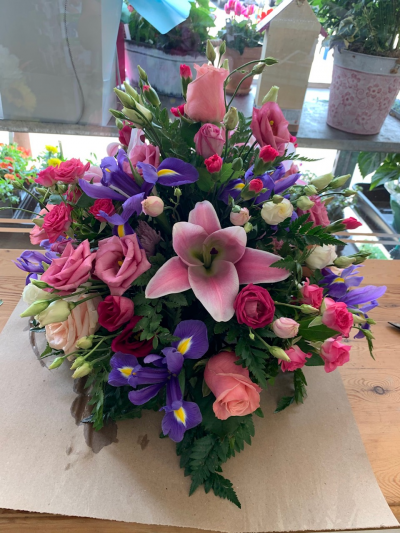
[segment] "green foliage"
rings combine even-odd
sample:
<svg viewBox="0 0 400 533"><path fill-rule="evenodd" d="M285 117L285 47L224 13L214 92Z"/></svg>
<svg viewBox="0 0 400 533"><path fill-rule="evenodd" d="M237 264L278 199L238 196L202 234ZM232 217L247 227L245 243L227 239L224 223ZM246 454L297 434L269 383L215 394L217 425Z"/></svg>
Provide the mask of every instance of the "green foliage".
<svg viewBox="0 0 400 533"><path fill-rule="evenodd" d="M232 48L238 51L242 56L245 48L261 47L263 35L256 31L257 23L247 19L240 21L240 22L234 19L227 19L226 27L218 32L218 37L226 41L228 48Z"/></svg>
<svg viewBox="0 0 400 533"><path fill-rule="evenodd" d="M314 342L323 341L328 338L336 336L338 332L333 330L322 324L315 326L309 327L310 323L314 320L314 316L310 318L307 318L300 321L299 336L306 340Z"/></svg>
<svg viewBox="0 0 400 533"><path fill-rule="evenodd" d="M371 190L390 181L397 181L400 177L400 154L372 152L360 152L358 159L358 165L363 178L374 172L374 173L371 179Z"/></svg>
<svg viewBox="0 0 400 533"><path fill-rule="evenodd" d="M293 377L294 391L292 396L282 397L279 401L276 408L275 413L279 413L294 403L303 403L306 396L307 396L306 391L307 382L302 369L298 369L293 372Z"/></svg>
<svg viewBox="0 0 400 533"><path fill-rule="evenodd" d="M19 200L17 189L19 185L29 184L35 175L35 171L32 168L32 158L28 156L25 150L15 143L0 145L0 201L12 205L17 204Z"/></svg>

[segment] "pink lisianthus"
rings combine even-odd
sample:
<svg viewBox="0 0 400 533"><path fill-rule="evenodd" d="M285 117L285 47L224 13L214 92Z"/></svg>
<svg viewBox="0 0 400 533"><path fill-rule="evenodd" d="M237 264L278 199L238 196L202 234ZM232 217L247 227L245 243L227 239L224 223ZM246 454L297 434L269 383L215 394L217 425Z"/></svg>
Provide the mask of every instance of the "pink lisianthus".
<svg viewBox="0 0 400 533"><path fill-rule="evenodd" d="M100 183L101 180L103 175L102 170L99 166L91 165L90 165L89 169L85 172L82 179L89 182L94 183Z"/></svg>
<svg viewBox="0 0 400 533"><path fill-rule="evenodd" d="M131 234L120 238L115 236L99 241L99 248L97 252L95 268L95 275L105 283L107 284L112 295L120 296L131 286L132 282L151 267L146 257L145 251L139 247L136 234Z"/></svg>
<svg viewBox="0 0 400 533"><path fill-rule="evenodd" d="M91 253L90 248L89 241L85 239L75 250L69 241L66 247L60 258L54 259L48 269L42 274L41 281L45 282L52 287L64 292L72 292L89 279L92 269L93 262L97 253Z"/></svg>
<svg viewBox="0 0 400 533"><path fill-rule="evenodd" d="M233 225L238 226L243 226L249 221L251 217L250 218L249 210L245 207L240 209L240 212L236 213L237 212L231 212L230 215L230 220Z"/></svg>
<svg viewBox="0 0 400 533"><path fill-rule="evenodd" d="M284 351L290 359L290 363L289 361L279 360L279 363L281 367L282 372L293 371L301 368L306 364L306 359L311 357L313 355L310 353L306 353L301 350L296 344L290 348Z"/></svg>
<svg viewBox="0 0 400 533"><path fill-rule="evenodd" d="M95 218L101 222L105 222L105 219L99 214L101 210L102 211L111 216L115 213L115 209L113 203L111 199L98 199L94 201L94 205L90 207L89 211Z"/></svg>
<svg viewBox="0 0 400 533"><path fill-rule="evenodd" d="M35 224L30 232L30 240L31 244L36 245L40 245L41 241L45 240L49 238L46 231L43 227L43 224L41 227ZM48 209L43 209L39 212L39 216L34 218L44 220L43 216L48 213L52 211L56 206L52 204L47 204L46 207Z"/></svg>
<svg viewBox="0 0 400 533"><path fill-rule="evenodd" d="M310 305L318 310L321 306L323 298L323 289L317 285L311 284L308 278L307 278L300 290L301 296L300 302L304 304Z"/></svg>
<svg viewBox="0 0 400 533"><path fill-rule="evenodd" d="M248 369L234 363L240 360L233 352L222 352L210 359L207 364L204 373L204 379L207 385L216 397L213 408L216 417L221 420L225 420L232 416L244 416L252 413L260 407L260 393L262 389L255 383L251 381Z"/></svg>
<svg viewBox="0 0 400 533"><path fill-rule="evenodd" d="M298 211L299 216L308 212L309 216L308 221L312 221L314 226L321 226L326 227L330 225L330 223L325 205L318 196L311 196L310 200L314 202L313 207L304 211L300 209Z"/></svg>
<svg viewBox="0 0 400 533"><path fill-rule="evenodd" d="M66 236L66 232L69 228L72 222L71 215L72 207L63 202L58 205L53 206L53 209L44 216L44 220L42 228L45 232L48 238L50 243L54 243L58 237L62 236Z"/></svg>
<svg viewBox="0 0 400 533"><path fill-rule="evenodd" d="M339 366L341 366L349 361L349 353L352 347L341 342L342 337L340 336L336 338L329 338L322 344L320 354L325 363L325 371L328 373L333 371Z"/></svg>
<svg viewBox="0 0 400 533"><path fill-rule="evenodd" d="M78 245L74 239L66 238L67 239L58 240L50 246L50 250L57 253L61 255L64 251L69 242L75 249Z"/></svg>
<svg viewBox="0 0 400 533"><path fill-rule="evenodd" d="M294 174L296 174L300 172L299 166L297 164L293 163L292 163L290 167L286 172L283 177L285 177L284 178Z"/></svg>
<svg viewBox="0 0 400 533"><path fill-rule="evenodd" d="M224 134L222 129L215 125L207 123L202 126L199 130L194 137L194 140L197 153L206 159L215 155L221 156L225 142Z"/></svg>
<svg viewBox="0 0 400 533"><path fill-rule="evenodd" d="M187 102L185 106L185 113L193 120L197 122L210 123L222 122L225 112L225 99L224 95L223 84L229 73L226 69L221 68L217 68L211 65L205 64L201 66L194 64L197 74L196 79L188 84L187 93Z"/></svg>
<svg viewBox="0 0 400 533"><path fill-rule="evenodd" d="M89 162L84 165L79 159L72 158L72 159L62 162L59 166L55 168L55 173L57 181L61 181L68 184L77 183L78 179L83 177L85 173L89 170L90 166Z"/></svg>
<svg viewBox="0 0 400 533"><path fill-rule="evenodd" d="M343 334L346 337L348 337L354 322L353 314L349 312L345 303L343 302L336 302L330 298L326 297L323 303L324 310L322 316L322 323L328 327Z"/></svg>
<svg viewBox="0 0 400 533"><path fill-rule="evenodd" d="M35 183L37 183L41 185L46 187L50 187L55 184L57 180L56 177L55 171L55 167L51 166L49 166L43 170L38 173L38 177L35 179Z"/></svg>
<svg viewBox="0 0 400 533"><path fill-rule="evenodd" d="M289 123L285 118L278 104L274 102L266 102L260 109L254 108L250 127L256 139L261 147L269 145L277 150L280 156L284 154L286 145L290 140L290 134L288 128Z"/></svg>

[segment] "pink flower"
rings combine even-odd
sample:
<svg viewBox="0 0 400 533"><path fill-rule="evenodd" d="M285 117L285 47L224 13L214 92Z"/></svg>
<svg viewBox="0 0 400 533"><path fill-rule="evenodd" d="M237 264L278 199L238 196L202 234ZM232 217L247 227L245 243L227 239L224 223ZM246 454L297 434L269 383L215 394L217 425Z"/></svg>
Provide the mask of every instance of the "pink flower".
<svg viewBox="0 0 400 533"><path fill-rule="evenodd" d="M128 4L127 9L128 7L128 11L132 13L133 11L134 13L134 9L132 5Z"/></svg>
<svg viewBox="0 0 400 533"><path fill-rule="evenodd" d="M349 361L349 354L351 347L341 342L343 338L340 336L336 338L329 338L322 344L320 354L325 363L325 371L328 373L333 371L339 366L341 366Z"/></svg>
<svg viewBox="0 0 400 533"><path fill-rule="evenodd" d="M296 337L300 326L301 325L294 320L286 317L282 317L272 322L272 328L274 332L277 337L284 339Z"/></svg>
<svg viewBox="0 0 400 533"><path fill-rule="evenodd" d="M205 160L205 164L208 172L211 173L215 173L220 172L223 162L222 158L219 155L215 154L214 155L210 157Z"/></svg>
<svg viewBox="0 0 400 533"><path fill-rule="evenodd" d="M226 69L218 68L204 63L201 67L195 64L194 66L197 72L197 76L195 80L188 84L187 93L187 102L185 106L185 113L192 119L197 122L210 123L221 122L225 114L225 102L223 84L229 73Z"/></svg>
<svg viewBox="0 0 400 533"><path fill-rule="evenodd" d="M75 250L70 242L67 245L60 258L54 259L48 269L42 275L41 280L47 283L58 290L65 292L72 292L89 279L96 253L91 253L90 248L89 241L85 239Z"/></svg>
<svg viewBox="0 0 400 533"><path fill-rule="evenodd" d="M315 308L319 309L322 303L323 297L323 289L317 285L311 284L307 277L303 286L300 291L301 293L301 297L300 302L304 304L310 305Z"/></svg>
<svg viewBox="0 0 400 533"><path fill-rule="evenodd" d="M176 107L171 107L171 109L170 110L173 115L178 118L185 115L185 104L181 104L180 106Z"/></svg>
<svg viewBox="0 0 400 533"><path fill-rule="evenodd" d="M330 298L326 297L324 300L323 307L325 308L322 317L322 323L328 327L343 334L346 337L348 337L352 326L354 321L353 314L349 312L345 303L343 302L336 302Z"/></svg>
<svg viewBox="0 0 400 533"><path fill-rule="evenodd" d="M60 240L62 241L57 241L50 246L50 250L57 253L61 255L64 251L69 242L75 249L78 245L74 239L67 238L65 239Z"/></svg>
<svg viewBox="0 0 400 533"><path fill-rule="evenodd" d="M221 156L225 142L224 135L222 129L215 125L207 123L202 126L199 130L194 137L196 152L200 155L206 159L216 154L219 156Z"/></svg>
<svg viewBox="0 0 400 533"><path fill-rule="evenodd" d="M113 142L108 144L106 149L108 157L114 157L118 152L120 148L120 143L118 142Z"/></svg>
<svg viewBox="0 0 400 533"><path fill-rule="evenodd" d="M248 209L244 207L239 210L241 211L237 213L233 212L230 213L230 220L233 225L238 226L244 226L250 219L251 218Z"/></svg>
<svg viewBox="0 0 400 533"><path fill-rule="evenodd" d="M235 300L234 305L237 320L239 324L245 324L253 329L265 327L273 321L275 310L275 305L268 291L261 287L251 284L249 284L239 292Z"/></svg>
<svg viewBox="0 0 400 533"><path fill-rule="evenodd" d="M262 161L266 163L274 161L279 155L279 153L276 149L269 145L267 145L262 147L259 153L259 156Z"/></svg>
<svg viewBox="0 0 400 533"><path fill-rule="evenodd" d="M85 172L89 170L90 166L89 162L85 165L78 159L73 158L63 162L55 169L56 180L69 184L77 182L79 178L82 178Z"/></svg>
<svg viewBox="0 0 400 533"><path fill-rule="evenodd" d="M190 66L183 64L181 64L180 67L180 76L183 78L192 78L192 74Z"/></svg>
<svg viewBox="0 0 400 533"><path fill-rule="evenodd" d="M50 166L45 169L39 172L38 176L35 180L35 182L41 185L46 187L50 187L56 183L55 167Z"/></svg>
<svg viewBox="0 0 400 533"><path fill-rule="evenodd" d="M289 371L293 371L301 368L306 364L306 359L311 357L313 355L310 353L306 353L301 350L296 344L284 352L288 355L289 359L290 357L290 362L279 360L281 367L282 372Z"/></svg>
<svg viewBox="0 0 400 533"><path fill-rule="evenodd" d="M35 224L33 228L31 229L30 234L30 240L31 244L35 245L39 245L41 241L48 239L48 235L44 228L39 226ZM51 204L46 204L47 209L43 209L39 212L39 216L34 218L44 220L43 216L54 209L55 205Z"/></svg>
<svg viewBox="0 0 400 533"><path fill-rule="evenodd" d="M236 0L235 5L235 15L240 16L242 13L244 9L240 1L238 0Z"/></svg>
<svg viewBox="0 0 400 533"><path fill-rule="evenodd" d="M156 196L150 196L141 202L142 208L144 214L153 217L157 217L163 212L164 208L164 202L160 197Z"/></svg>
<svg viewBox="0 0 400 533"><path fill-rule="evenodd" d="M233 352L222 352L210 359L207 364L204 373L205 382L216 397L213 408L216 417L221 420L225 420L231 416L245 416L253 412L260 407L260 393L262 389L250 379L248 369L235 364L239 359Z"/></svg>
<svg viewBox="0 0 400 533"><path fill-rule="evenodd" d="M134 304L131 299L121 296L116 296L108 295L98 306L98 323L110 332L116 331L121 326L131 320L134 315Z"/></svg>
<svg viewBox="0 0 400 533"><path fill-rule="evenodd" d="M72 222L71 215L72 207L63 202L58 205L55 205L51 211L45 214L42 228L45 232L48 237L50 243L54 243L58 237L65 235L70 226Z"/></svg>
<svg viewBox="0 0 400 533"><path fill-rule="evenodd" d="M299 173L299 166L294 163L292 163L289 169L284 175L283 177L285 178L291 175Z"/></svg>
<svg viewBox="0 0 400 533"><path fill-rule="evenodd" d="M263 189L264 185L261 179L257 178L253 179L249 182L249 190L258 194Z"/></svg>
<svg viewBox="0 0 400 533"><path fill-rule="evenodd" d="M143 85L142 89L143 89L144 92L146 92L150 91L150 86L148 85Z"/></svg>
<svg viewBox="0 0 400 533"><path fill-rule="evenodd" d="M136 227L136 232L139 238L140 243L143 248L148 256L154 255L156 245L161 241L161 235L148 225L146 222L139 219L137 229Z"/></svg>
<svg viewBox="0 0 400 533"><path fill-rule="evenodd" d="M128 124L125 124L121 130L119 130L119 143L123 146L128 147L129 145L130 140L132 131L132 127Z"/></svg>
<svg viewBox="0 0 400 533"><path fill-rule="evenodd" d="M272 283L284 280L290 275L288 271L271 267L272 263L278 260L279 256L251 248L246 248L247 236L244 228L235 226L222 229L216 212L210 201L197 202L195 207L189 214L189 221L175 223L173 227L173 247L177 255L166 262L149 282L146 289L146 298L154 299L170 294L183 292L191 288L197 298L216 321L228 321L234 314L234 302L239 290L239 284L258 283Z"/></svg>
<svg viewBox="0 0 400 533"><path fill-rule="evenodd" d="M350 218L343 219L342 222L346 227L347 230L357 229L358 227L362 226L362 223L361 223L356 219L353 217L348 217Z"/></svg>
<svg viewBox="0 0 400 533"><path fill-rule="evenodd" d="M253 15L255 11L255 7L253 3L252 5L248 6L242 13L246 18L248 18L252 15Z"/></svg>
<svg viewBox="0 0 400 533"><path fill-rule="evenodd" d="M314 227L319 225L325 227L329 226L330 223L325 205L318 196L310 196L310 200L314 202L313 207L304 211L299 208L298 213L300 215L307 213L309 214L308 221L312 221Z"/></svg>
<svg viewBox="0 0 400 533"><path fill-rule="evenodd" d="M89 182L94 183L100 183L101 180L103 175L102 169L98 166L92 165L90 165L89 169L85 172L82 179Z"/></svg>
<svg viewBox="0 0 400 533"><path fill-rule="evenodd" d="M131 286L132 282L151 267L146 257L145 251L139 247L137 237L134 233L120 238L115 236L99 241L99 248L97 252L95 268L95 275L105 283L107 284L112 295L120 296Z"/></svg>
<svg viewBox="0 0 400 533"><path fill-rule="evenodd" d="M256 139L261 147L269 145L276 149L281 157L284 153L286 145L290 140L290 134L288 130L288 122L285 118L278 104L274 102L266 102L260 109L254 108L250 127Z"/></svg>
<svg viewBox="0 0 400 533"><path fill-rule="evenodd" d="M115 213L115 209L112 200L108 199L98 199L94 201L94 205L90 207L89 212L98 220L105 223L105 219L98 212L102 211L111 216Z"/></svg>
<svg viewBox="0 0 400 533"><path fill-rule="evenodd" d="M133 167L136 167L137 163L141 162L153 165L156 169L160 163L160 155L159 148L149 144L144 143L140 145L137 145L129 152L128 157L131 162ZM123 169L129 174L131 174L129 163L125 164L129 166L129 170L127 167Z"/></svg>

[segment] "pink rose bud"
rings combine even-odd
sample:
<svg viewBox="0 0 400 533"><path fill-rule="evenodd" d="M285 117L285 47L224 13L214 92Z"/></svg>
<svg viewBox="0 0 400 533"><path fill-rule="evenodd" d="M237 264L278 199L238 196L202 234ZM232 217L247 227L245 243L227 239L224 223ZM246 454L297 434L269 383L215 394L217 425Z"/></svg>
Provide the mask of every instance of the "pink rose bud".
<svg viewBox="0 0 400 533"><path fill-rule="evenodd" d="M112 216L115 212L115 209L112 200L108 199L99 199L94 202L94 205L90 207L89 212L98 220L102 222L106 220L99 214L101 210L102 211L108 215Z"/></svg>
<svg viewBox="0 0 400 533"><path fill-rule="evenodd" d="M143 91L146 92L150 91L150 86L148 85L143 85Z"/></svg>
<svg viewBox="0 0 400 533"><path fill-rule="evenodd" d="M230 220L233 225L238 226L243 226L248 222L250 218L249 211L247 208L242 208L241 207L240 212L237 213L231 212L230 216Z"/></svg>
<svg viewBox="0 0 400 533"><path fill-rule="evenodd" d="M279 155L279 153L276 149L269 145L262 147L259 153L259 156L262 161L266 163L274 161Z"/></svg>
<svg viewBox="0 0 400 533"><path fill-rule="evenodd" d="M183 78L192 78L192 74L190 66L183 64L181 64L180 67L180 76Z"/></svg>
<svg viewBox="0 0 400 533"><path fill-rule="evenodd" d="M222 167L223 162L222 158L219 155L215 154L204 161L207 169L209 173L216 173L220 171Z"/></svg>
<svg viewBox="0 0 400 533"><path fill-rule="evenodd" d="M327 373L331 372L339 366L341 366L349 361L349 353L352 347L341 342L342 337L340 336L336 338L329 338L322 344L320 354L325 363L325 367L324 368Z"/></svg>
<svg viewBox="0 0 400 533"><path fill-rule="evenodd" d="M279 363L281 367L282 372L289 371L293 371L301 368L305 365L306 359L311 357L313 355L310 353L306 353L301 350L297 345L292 346L292 347L285 351L289 358L290 358L290 362L285 361L280 359Z"/></svg>
<svg viewBox="0 0 400 533"><path fill-rule="evenodd" d="M354 323L353 314L349 312L345 303L343 302L336 302L330 298L326 297L324 300L322 308L323 310L322 319L322 323L328 327L343 334L347 338Z"/></svg>
<svg viewBox="0 0 400 533"><path fill-rule="evenodd" d="M323 296L323 288L319 287L320 286L314 284L310 284L309 280L307 277L303 286L300 291L301 293L301 297L300 302L311 306L318 309L321 307Z"/></svg>
<svg viewBox="0 0 400 533"><path fill-rule="evenodd" d="M225 138L222 129L215 125L214 124L206 123L199 130L194 137L195 147L197 153L202 156L206 159L216 154L221 156L224 146L225 142Z"/></svg>
<svg viewBox="0 0 400 533"><path fill-rule="evenodd" d="M256 179L252 179L249 183L249 188L248 186L249 191L251 191L257 193L257 194L260 193L264 186L264 185L261 179L255 178Z"/></svg>
<svg viewBox="0 0 400 533"><path fill-rule="evenodd" d="M356 219L354 217L350 217L343 220L342 219L342 224L344 224L345 225L347 230L350 230L358 228L358 227L362 226L362 223L361 223Z"/></svg>
<svg viewBox="0 0 400 533"><path fill-rule="evenodd" d="M156 217L163 213L164 207L164 203L162 199L157 196L150 196L141 202L143 213L149 216Z"/></svg>
<svg viewBox="0 0 400 533"><path fill-rule="evenodd" d="M275 334L280 338L284 339L296 337L300 326L294 319L283 317L276 320L272 323L272 328Z"/></svg>
<svg viewBox="0 0 400 533"><path fill-rule="evenodd" d="M179 118L180 116L184 116L185 112L184 110L185 104L183 104L177 107L171 107L170 110L173 115Z"/></svg>

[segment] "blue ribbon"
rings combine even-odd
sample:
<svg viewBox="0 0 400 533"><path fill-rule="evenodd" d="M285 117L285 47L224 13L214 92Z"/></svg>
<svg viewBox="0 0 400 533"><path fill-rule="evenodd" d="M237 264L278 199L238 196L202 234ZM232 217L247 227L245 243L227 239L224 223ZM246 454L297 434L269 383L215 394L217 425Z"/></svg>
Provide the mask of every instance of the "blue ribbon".
<svg viewBox="0 0 400 533"><path fill-rule="evenodd" d="M137 12L159 31L162 35L168 32L173 28L188 18L190 10L190 2L187 0L129 0L129 2Z"/></svg>

